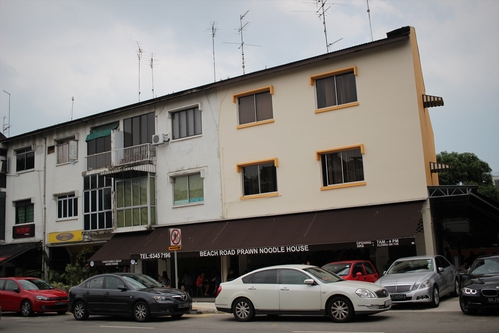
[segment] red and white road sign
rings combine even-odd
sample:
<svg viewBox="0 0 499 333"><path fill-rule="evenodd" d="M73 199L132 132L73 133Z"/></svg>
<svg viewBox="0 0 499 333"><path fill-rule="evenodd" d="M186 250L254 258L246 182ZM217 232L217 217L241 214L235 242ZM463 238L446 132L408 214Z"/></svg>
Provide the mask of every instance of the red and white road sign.
<svg viewBox="0 0 499 333"><path fill-rule="evenodd" d="M181 230L178 228L171 228L169 229L170 241L170 245L173 246L180 246L182 245L182 241Z"/></svg>

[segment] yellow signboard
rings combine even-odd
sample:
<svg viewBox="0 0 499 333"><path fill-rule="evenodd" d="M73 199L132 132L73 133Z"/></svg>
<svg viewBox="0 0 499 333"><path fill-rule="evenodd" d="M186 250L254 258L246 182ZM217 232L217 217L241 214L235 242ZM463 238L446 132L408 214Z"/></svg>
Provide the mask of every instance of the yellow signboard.
<svg viewBox="0 0 499 333"><path fill-rule="evenodd" d="M48 238L48 243L56 243L69 242L73 242L82 241L82 230L79 230L75 231L57 232L49 233Z"/></svg>
<svg viewBox="0 0 499 333"><path fill-rule="evenodd" d="M170 251L174 251L181 250L182 248L182 246L180 245L178 246L169 246L168 249Z"/></svg>

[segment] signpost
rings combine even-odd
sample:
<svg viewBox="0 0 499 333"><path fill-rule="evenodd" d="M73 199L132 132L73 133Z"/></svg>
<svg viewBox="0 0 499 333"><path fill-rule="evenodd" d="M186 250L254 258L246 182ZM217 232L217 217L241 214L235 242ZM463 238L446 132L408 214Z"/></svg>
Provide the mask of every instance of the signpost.
<svg viewBox="0 0 499 333"><path fill-rule="evenodd" d="M169 231L170 245L168 248L169 251L173 251L174 253L175 278L175 286L178 290L178 277L177 255L177 251L182 249L182 239L181 230L178 228L170 228Z"/></svg>

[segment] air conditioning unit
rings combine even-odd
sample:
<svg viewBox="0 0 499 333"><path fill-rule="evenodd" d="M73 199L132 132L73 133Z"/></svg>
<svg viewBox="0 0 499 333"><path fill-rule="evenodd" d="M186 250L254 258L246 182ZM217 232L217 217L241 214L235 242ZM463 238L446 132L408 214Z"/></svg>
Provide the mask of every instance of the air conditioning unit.
<svg viewBox="0 0 499 333"><path fill-rule="evenodd" d="M154 145L158 145L169 142L170 139L168 134L164 134L165 133L161 134L154 134L152 137L152 144Z"/></svg>

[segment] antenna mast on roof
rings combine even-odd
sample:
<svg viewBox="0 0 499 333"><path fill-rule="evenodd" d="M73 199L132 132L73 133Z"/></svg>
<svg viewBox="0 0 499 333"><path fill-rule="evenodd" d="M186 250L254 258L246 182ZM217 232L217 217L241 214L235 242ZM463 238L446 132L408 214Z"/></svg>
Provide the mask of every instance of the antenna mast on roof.
<svg viewBox="0 0 499 333"><path fill-rule="evenodd" d="M238 31L241 37L241 43L240 45L242 57L242 64L243 74L245 74L245 68L244 49L244 45L243 30L249 23L250 22L246 22L243 26L243 19L249 11L248 9L246 12L246 13L240 16L240 28Z"/></svg>
<svg viewBox="0 0 499 333"><path fill-rule="evenodd" d="M212 22L211 29L212 37L212 41L213 59L213 67L214 83L216 80L216 73L215 54L215 39L216 31L218 30L215 26L215 22Z"/></svg>
<svg viewBox="0 0 499 333"><path fill-rule="evenodd" d="M369 22L371 37L371 41L373 41L373 36L372 27L370 13L369 2L370 1L366 0L367 4L367 10Z"/></svg>
<svg viewBox="0 0 499 333"><path fill-rule="evenodd" d="M4 90L2 91L7 94L8 94L9 98L8 99L8 122L6 123L5 119L6 117L4 115L3 120L3 133L9 133L5 136L10 137L10 123L11 119L10 114L10 101L11 95L8 91Z"/></svg>
<svg viewBox="0 0 499 333"><path fill-rule="evenodd" d="M319 18L322 18L322 20L324 31L326 47L327 53L329 53L329 47L339 41L343 39L344 38L341 38L331 43L328 43L327 31L326 20L325 18L327 10L331 7L324 8L327 2L327 0L316 0L316 4L319 4L319 8L317 11ZM339 3L333 3L333 5L334 5ZM347 5L339 4L340 5L346 6Z"/></svg>
<svg viewBox="0 0 499 333"><path fill-rule="evenodd" d="M142 50L138 42L136 42L138 47L137 55L138 57L138 100L140 103L140 97L141 93L140 88L140 64L142 56L143 51Z"/></svg>
<svg viewBox="0 0 499 333"><path fill-rule="evenodd" d="M71 119L69 120L73 120L73 116L74 102L74 96L72 96L72 100L71 115Z"/></svg>
<svg viewBox="0 0 499 333"><path fill-rule="evenodd" d="M153 54L151 53L150 65L151 69L152 77L152 93L154 99L155 97L154 86L154 82L153 67L154 57L153 59Z"/></svg>

